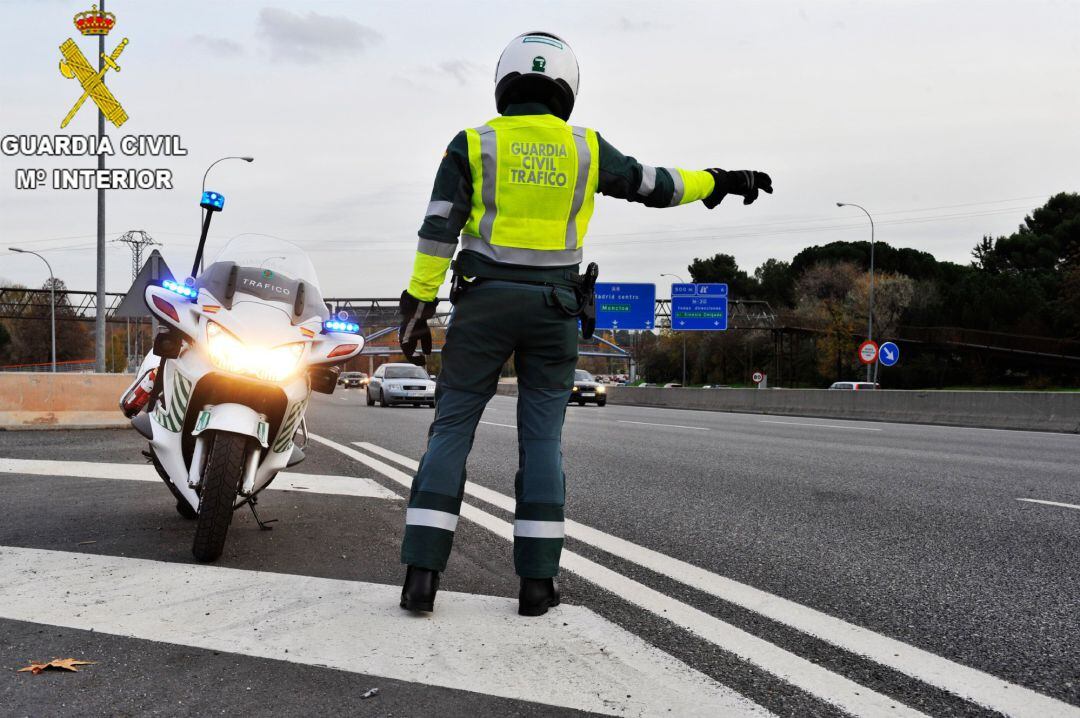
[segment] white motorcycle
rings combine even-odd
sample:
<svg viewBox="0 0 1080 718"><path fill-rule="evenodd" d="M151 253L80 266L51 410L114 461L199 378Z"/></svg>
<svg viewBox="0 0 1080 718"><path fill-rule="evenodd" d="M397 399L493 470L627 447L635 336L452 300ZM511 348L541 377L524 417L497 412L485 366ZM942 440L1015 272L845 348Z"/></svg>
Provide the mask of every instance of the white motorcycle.
<svg viewBox="0 0 1080 718"><path fill-rule="evenodd" d="M133 426L150 441L148 455L176 499L178 513L197 522L192 552L198 561L209 562L221 556L234 510L248 504L261 528L268 528L255 511L258 495L280 471L303 460L307 433L304 413L312 390L332 394L341 364L360 354L365 344L358 325L341 318L331 318L310 260L298 246L278 239L248 236L231 240L203 273L183 283L168 281L145 287L146 305L167 328L159 334L134 383L121 402L122 406L152 380L148 407L132 419ZM206 192L201 205L207 209L192 276L200 264L211 217L224 206L221 194Z"/></svg>

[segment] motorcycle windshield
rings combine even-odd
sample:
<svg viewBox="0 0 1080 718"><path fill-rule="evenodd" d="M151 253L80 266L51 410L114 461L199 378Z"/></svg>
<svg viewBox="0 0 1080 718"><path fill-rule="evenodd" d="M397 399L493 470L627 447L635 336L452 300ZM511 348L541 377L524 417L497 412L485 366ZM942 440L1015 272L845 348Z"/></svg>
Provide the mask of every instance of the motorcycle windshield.
<svg viewBox="0 0 1080 718"><path fill-rule="evenodd" d="M306 253L298 246L284 240L263 235L246 235L230 240L213 261L197 279L196 286L206 289L229 306L234 302L243 301L242 295L286 305L294 323L302 322L314 316L324 319L328 318L329 312L323 300L316 272ZM229 297L230 287L234 287L233 296Z"/></svg>

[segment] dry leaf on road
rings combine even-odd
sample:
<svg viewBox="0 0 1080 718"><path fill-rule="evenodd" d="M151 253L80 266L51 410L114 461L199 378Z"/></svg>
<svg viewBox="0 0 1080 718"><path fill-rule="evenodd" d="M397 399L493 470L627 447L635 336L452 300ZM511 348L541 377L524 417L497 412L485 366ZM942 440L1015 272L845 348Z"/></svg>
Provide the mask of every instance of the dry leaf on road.
<svg viewBox="0 0 1080 718"><path fill-rule="evenodd" d="M52 669L65 670L73 672L78 672L76 666L83 665L90 665L95 662L84 661L73 658L67 658L63 659L55 659L47 663L31 662L31 665L18 670L18 672L31 672L36 675L47 669Z"/></svg>

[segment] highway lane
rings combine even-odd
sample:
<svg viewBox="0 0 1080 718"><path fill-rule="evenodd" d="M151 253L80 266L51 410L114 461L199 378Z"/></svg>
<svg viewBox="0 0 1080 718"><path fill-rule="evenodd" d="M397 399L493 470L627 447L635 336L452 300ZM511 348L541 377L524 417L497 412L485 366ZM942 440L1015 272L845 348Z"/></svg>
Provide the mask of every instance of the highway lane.
<svg viewBox="0 0 1080 718"><path fill-rule="evenodd" d="M532 624L517 616L510 542L468 521L461 522L452 571L444 579L439 615L417 619L395 605L403 570L398 561L405 503L355 487L345 495L312 492L314 476L327 491L338 476L373 477L360 463L312 444L301 487L268 491L260 504L263 517L280 519L271 532L259 532L249 513L237 513L224 556L213 566L191 566L191 524L177 516L166 488L135 477L147 468L138 452L143 444L132 431L0 432L0 490L5 518L0 527L0 664L11 670L0 684L0 707L14 715L214 714L219 713L300 715L350 713L380 715L575 715L594 712L619 715L767 715L748 699L591 610L584 594ZM759 693L783 715L838 715L838 711L765 675ZM97 662L79 675L30 677L13 671L31 661L71 655ZM380 687L379 699L364 703L361 695L371 687ZM333 604L324 604L326 590L341 594Z"/></svg>
<svg viewBox="0 0 1080 718"><path fill-rule="evenodd" d="M551 662L577 673L595 671L596 636L611 635L609 665L625 671L646 644L646 676L634 698L603 708L623 715L679 712L678 694L665 693L657 671L675 671L672 686L692 675L706 675L712 701L747 699L779 715L904 715L911 708L928 715L991 715L990 705L1018 715L1080 715L1063 702L1038 703L1045 694L1077 705L1074 557L1080 510L1016 501L1025 497L1080 505L1074 477L1077 437L624 407L569 407L566 432L570 534L563 578L568 636L534 634L536 656L568 640L582 652ZM340 390L331 397L316 397L309 418L315 435L303 468L312 486L267 492L263 514L281 519L274 532L259 532L242 512L220 566L242 570L229 591L241 591L251 571L352 581L361 595L396 591L402 501L372 497L369 488L350 487L351 495L332 495L339 477L364 477L403 497L432 415L429 409L365 407L362 392ZM190 526L172 514L165 489L151 482L106 480L111 462L139 463L139 441L132 432L0 432L0 490L9 519L0 528L0 547L92 555L110 570L176 581L160 564L189 564ZM210 680L215 646L157 632L108 637L110 615L85 618L95 633L69 623L60 640L140 668L168 699L211 710L280 705L283 714L303 713L302 703L284 696L315 679L329 686L319 706L361 708L357 696L371 684L386 687L378 715L440 705L447 713L554 714L548 695L508 679L493 687L466 670L412 679L405 657L381 647L379 671L348 645L337 653L308 645L318 626L285 634L293 658L266 654L263 642L234 642L236 676L210 696L169 674L146 668L149 661L181 662ZM516 455L515 400L497 396L486 412L469 469L473 487L443 586L462 593L464 625L444 611L441 630L466 636L478 616L500 611L490 598L515 596L507 534ZM0 591L0 616L0 660L52 650L58 638L41 625L63 621L64 610L19 613L27 603ZM474 654L465 664L474 669L514 662L517 622L492 622L493 640L509 655ZM101 668L105 690L135 707L153 705L138 679ZM362 632L395 620L396 613L359 614L341 629ZM17 705L34 705L26 682L0 688ZM562 706L598 710L587 694L568 690ZM65 470L64 460L99 462L96 470ZM296 664L307 651L334 671ZM579 606L598 618L575 620ZM111 705L99 695L89 712ZM66 553L42 559L63 566ZM378 613L386 597L368 604ZM724 699L723 686L740 695ZM243 617L224 616L226 627ZM287 579L276 593L289 595Z"/></svg>
<svg viewBox="0 0 1080 718"><path fill-rule="evenodd" d="M1080 543L1080 511L1018 501L1021 497L1080 504L1077 464L1080 436L611 406L604 408L570 406L564 435L568 480L568 516L587 525L876 632L1073 703L1080 702L1076 655L1080 655L1077 601L1080 578L1074 563ZM362 438L409 457L420 457L430 410L368 408L360 405L359 393L334 399L331 435L352 438L336 429L352 417ZM517 459L514 441L515 399L496 396L485 415L469 470L472 482L510 494ZM717 604L710 607L739 625L760 625L760 617ZM825 648L823 659L854 676L869 669ZM786 646L806 648L801 639L769 626ZM651 576L651 585L664 585L663 577Z"/></svg>

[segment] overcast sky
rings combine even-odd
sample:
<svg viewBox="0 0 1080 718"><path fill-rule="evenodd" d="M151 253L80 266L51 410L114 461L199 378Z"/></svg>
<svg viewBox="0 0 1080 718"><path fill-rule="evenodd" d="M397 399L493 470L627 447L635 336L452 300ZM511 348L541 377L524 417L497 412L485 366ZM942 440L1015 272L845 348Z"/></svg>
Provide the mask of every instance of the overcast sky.
<svg viewBox="0 0 1080 718"><path fill-rule="evenodd" d="M982 234L1008 234L1051 193L1080 188L1080 0L805 2L419 2L165 2L117 0L106 5L119 18L106 50L127 36L131 42L105 80L131 117L119 131L107 124L109 134L179 134L190 154L179 158L109 158L112 167L170 167L176 176L174 191L115 191L108 194L107 239L141 228L165 245L162 252L174 269L189 268L197 238L199 186L207 164L226 154L254 154L256 163L227 162L216 166L207 185L227 195L226 211L215 219L208 255L234 235L253 231L290 239L309 250L327 296L396 296L406 283L435 168L454 133L494 116L493 70L501 49L517 33L543 28L567 39L581 60L581 91L572 121L596 128L619 149L653 165L761 169L773 175L776 193L747 208L731 198L711 213L699 204L662 211L599 197L585 255L601 264L603 281L665 281L660 272L684 274L691 259L727 251L748 271L770 257L789 259L804 246L868 237L863 215L834 206L837 200L861 203L878 219L878 239L963 263ZM8 245L43 251L70 288L91 289L94 282L95 192L14 189L15 167L93 167L94 157L53 160L0 157L0 281L39 286L46 276L40 260L3 251ZM91 5L70 0L0 1L8 31L0 48L0 134L54 134L81 90L58 73L59 45L71 36L91 59L97 43L76 33L70 18ZM126 291L130 278L130 253L123 245L108 245L108 290ZM92 135L97 118L89 102L64 132Z"/></svg>

